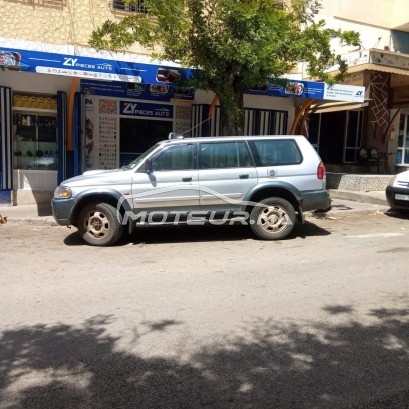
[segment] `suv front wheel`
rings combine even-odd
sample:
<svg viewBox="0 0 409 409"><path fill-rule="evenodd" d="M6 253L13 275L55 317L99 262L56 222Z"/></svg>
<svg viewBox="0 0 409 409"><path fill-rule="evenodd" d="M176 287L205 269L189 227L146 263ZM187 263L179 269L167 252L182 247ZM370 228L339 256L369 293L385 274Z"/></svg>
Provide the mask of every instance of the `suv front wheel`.
<svg viewBox="0 0 409 409"><path fill-rule="evenodd" d="M286 199L272 197L260 201L252 210L250 216L250 225L254 234L263 239L270 240L276 240L283 239L290 234L293 229L296 217L295 216L295 211L292 205Z"/></svg>
<svg viewBox="0 0 409 409"><path fill-rule="evenodd" d="M117 216L117 212L115 208L109 204L105 203L94 203L84 207L79 214L78 225L78 231L80 235L88 244L96 246L108 246L113 244L121 237L123 230L123 226Z"/></svg>

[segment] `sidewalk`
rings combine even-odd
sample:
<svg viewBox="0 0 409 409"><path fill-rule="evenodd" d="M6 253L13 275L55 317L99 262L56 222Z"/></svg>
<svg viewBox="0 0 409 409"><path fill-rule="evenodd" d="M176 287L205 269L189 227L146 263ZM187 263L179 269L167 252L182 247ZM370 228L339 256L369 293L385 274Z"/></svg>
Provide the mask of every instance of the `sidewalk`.
<svg viewBox="0 0 409 409"><path fill-rule="evenodd" d="M10 206L0 205L0 215L8 221L6 222L11 222L40 223L44 223L51 224L56 223L52 215L51 204L41 204L39 205L28 205Z"/></svg>
<svg viewBox="0 0 409 409"><path fill-rule="evenodd" d="M332 202L332 209L326 213L321 213L322 217L332 217L337 218L352 215L363 214L384 213L389 209L384 191L361 192L337 190L330 190ZM42 205L0 206L0 215L9 222L43 223L54 224L55 221L52 215L51 205L45 204ZM306 212L306 217L314 217L318 216L312 212Z"/></svg>

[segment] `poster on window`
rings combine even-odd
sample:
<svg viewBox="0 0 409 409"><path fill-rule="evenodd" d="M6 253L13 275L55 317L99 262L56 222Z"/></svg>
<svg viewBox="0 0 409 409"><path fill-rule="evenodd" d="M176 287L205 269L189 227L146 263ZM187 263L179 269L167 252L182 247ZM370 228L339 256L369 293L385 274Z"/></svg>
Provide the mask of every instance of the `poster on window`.
<svg viewBox="0 0 409 409"><path fill-rule="evenodd" d="M174 106L174 132L179 133L177 134L182 134L186 137L191 137L192 120L191 122L192 114L192 104L180 104Z"/></svg>
<svg viewBox="0 0 409 409"><path fill-rule="evenodd" d="M85 162L84 166L85 170L102 169L113 169L119 167L119 131L118 108L118 101L114 99L92 96L87 96L85 114L85 134L84 151Z"/></svg>
<svg viewBox="0 0 409 409"><path fill-rule="evenodd" d="M85 119L82 148L83 146L83 167L84 171L94 169L95 159L95 152L94 148L95 138L95 123L97 116L95 115L94 108L95 102L94 98L87 97L85 100Z"/></svg>

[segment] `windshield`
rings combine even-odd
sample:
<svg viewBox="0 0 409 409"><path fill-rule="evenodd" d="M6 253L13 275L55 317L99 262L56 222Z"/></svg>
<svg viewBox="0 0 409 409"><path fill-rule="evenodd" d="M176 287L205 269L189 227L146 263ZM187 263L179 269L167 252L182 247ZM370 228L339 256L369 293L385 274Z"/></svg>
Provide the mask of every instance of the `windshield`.
<svg viewBox="0 0 409 409"><path fill-rule="evenodd" d="M124 170L125 169L131 170L135 168L147 158L153 150L154 151L160 144L161 143L157 143L138 157L128 164L129 165L124 166Z"/></svg>

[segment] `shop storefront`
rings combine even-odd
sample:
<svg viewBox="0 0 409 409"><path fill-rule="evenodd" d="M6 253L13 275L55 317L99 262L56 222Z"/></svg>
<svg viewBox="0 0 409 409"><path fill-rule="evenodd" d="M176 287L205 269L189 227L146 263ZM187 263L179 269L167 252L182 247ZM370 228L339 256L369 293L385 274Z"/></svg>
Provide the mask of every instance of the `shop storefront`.
<svg viewBox="0 0 409 409"><path fill-rule="evenodd" d="M80 154L80 171L95 169L107 169L119 167L127 164L157 142L167 138L170 132L182 133L191 136L191 114L194 95L192 89L176 87L170 85L144 84L132 84L121 82L111 82L87 80L81 80L81 93L84 106L84 130L81 145L85 148Z"/></svg>
<svg viewBox="0 0 409 409"><path fill-rule="evenodd" d="M60 181L88 170L116 168L128 163L156 142L167 138L169 132L181 133L187 136L201 136L216 135L220 133L220 111L216 105L211 116L210 108L215 95L203 91L194 93L192 89L179 85L181 80L190 78L194 73L177 66L99 58L88 56L81 49L81 55L54 53L22 49L8 49L0 47L0 67L4 69L0 74L0 199L16 204L48 202L55 188ZM294 119L294 107L297 99L363 101L364 87L340 86L330 88L326 84L302 81L290 81L286 88L271 84L264 88L246 91L245 99L246 113L246 134L288 134Z"/></svg>
<svg viewBox="0 0 409 409"><path fill-rule="evenodd" d="M0 66L2 70L0 84L0 201L17 204L48 202L58 182L66 178L94 168L114 168L129 162L157 140L166 138L170 131L189 133L191 121L191 106L194 96L191 89L174 85L177 81L191 75L190 70L183 70L177 67L103 59L92 57L19 49L0 48Z"/></svg>
<svg viewBox="0 0 409 409"><path fill-rule="evenodd" d="M0 107L1 111L0 150L0 203L39 203L48 200L57 183L62 163L60 153L64 151L63 139L65 135L64 121L66 109L66 93L69 88L70 83L69 79L55 80L58 78L42 74L24 73L9 71L7 70L1 73L0 93L1 97Z"/></svg>
<svg viewBox="0 0 409 409"><path fill-rule="evenodd" d="M46 190L57 183L58 161L59 156L57 134L57 96L52 94L45 94L14 91L12 99L13 147L13 185L19 190L26 190L41 191Z"/></svg>

